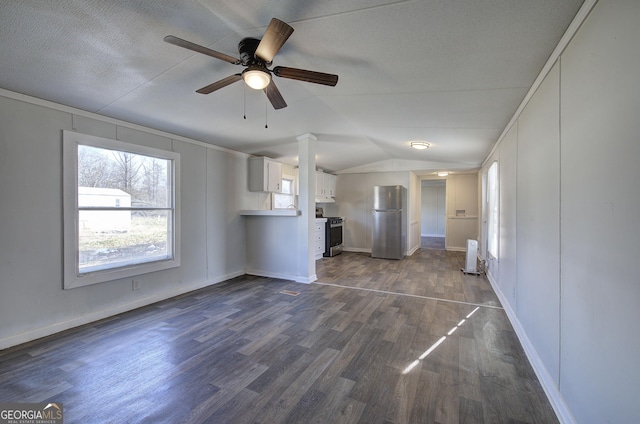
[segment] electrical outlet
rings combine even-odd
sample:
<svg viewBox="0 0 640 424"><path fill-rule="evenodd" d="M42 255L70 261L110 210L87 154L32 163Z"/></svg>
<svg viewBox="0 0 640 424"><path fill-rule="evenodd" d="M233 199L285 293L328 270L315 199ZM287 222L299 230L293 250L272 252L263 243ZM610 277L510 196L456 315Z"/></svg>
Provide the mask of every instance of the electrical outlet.
<svg viewBox="0 0 640 424"><path fill-rule="evenodd" d="M132 290L135 291L139 290L140 288L140 281L138 280L132 280Z"/></svg>

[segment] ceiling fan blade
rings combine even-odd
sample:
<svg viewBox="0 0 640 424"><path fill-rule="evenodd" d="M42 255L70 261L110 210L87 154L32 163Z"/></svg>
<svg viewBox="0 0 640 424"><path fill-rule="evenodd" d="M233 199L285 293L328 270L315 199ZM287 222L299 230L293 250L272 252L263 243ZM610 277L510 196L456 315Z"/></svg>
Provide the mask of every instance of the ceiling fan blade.
<svg viewBox="0 0 640 424"><path fill-rule="evenodd" d="M272 62L274 57L287 40L294 30L291 26L275 18L273 18L266 30L264 35L255 52L255 56L268 63Z"/></svg>
<svg viewBox="0 0 640 424"><path fill-rule="evenodd" d="M277 76L284 78L292 79L307 82L331 86L335 86L338 81L338 75L318 72L294 68L277 66L273 69L273 73Z"/></svg>
<svg viewBox="0 0 640 424"><path fill-rule="evenodd" d="M235 74L218 81L204 87L196 91L197 93L204 94L209 94L217 90L227 86L242 79L241 74Z"/></svg>
<svg viewBox="0 0 640 424"><path fill-rule="evenodd" d="M239 64L242 62L238 59L233 57L191 42L171 35L164 36L164 41L168 43L194 51L200 53L234 64Z"/></svg>
<svg viewBox="0 0 640 424"><path fill-rule="evenodd" d="M267 87L263 90L274 108L277 110L286 107L287 105L284 99L275 84L272 80Z"/></svg>

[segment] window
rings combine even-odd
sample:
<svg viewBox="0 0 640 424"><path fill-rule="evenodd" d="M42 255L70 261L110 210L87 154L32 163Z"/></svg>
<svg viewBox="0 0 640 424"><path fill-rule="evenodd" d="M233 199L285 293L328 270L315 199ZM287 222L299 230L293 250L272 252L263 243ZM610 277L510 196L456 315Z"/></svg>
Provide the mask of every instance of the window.
<svg viewBox="0 0 640 424"><path fill-rule="evenodd" d="M64 288L68 289L180 266L177 188L178 184L179 154L132 144L65 131L63 135L64 249Z"/></svg>
<svg viewBox="0 0 640 424"><path fill-rule="evenodd" d="M495 161L489 168L487 176L487 198L486 202L488 214L487 245L489 256L498 259L498 233L499 225L498 221L499 217L499 201L498 178L498 165Z"/></svg>
<svg viewBox="0 0 640 424"><path fill-rule="evenodd" d="M296 209L295 200L295 196L294 185L295 177L286 175L283 175L281 183L282 188L280 193L274 193L272 200L273 209Z"/></svg>

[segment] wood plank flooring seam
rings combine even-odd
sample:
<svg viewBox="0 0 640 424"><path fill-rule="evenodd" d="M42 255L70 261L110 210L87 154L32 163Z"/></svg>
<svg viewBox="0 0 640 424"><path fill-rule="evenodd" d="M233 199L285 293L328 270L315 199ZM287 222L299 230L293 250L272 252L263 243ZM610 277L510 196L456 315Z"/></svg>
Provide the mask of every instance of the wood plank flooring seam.
<svg viewBox="0 0 640 424"><path fill-rule="evenodd" d="M491 305L468 302L461 301L443 298L440 298L404 293L395 292L383 290L358 287L327 283L316 281L310 284L327 286L357 290L392 295L404 296L423 299L439 301L480 307L494 309L503 310L503 307Z"/></svg>

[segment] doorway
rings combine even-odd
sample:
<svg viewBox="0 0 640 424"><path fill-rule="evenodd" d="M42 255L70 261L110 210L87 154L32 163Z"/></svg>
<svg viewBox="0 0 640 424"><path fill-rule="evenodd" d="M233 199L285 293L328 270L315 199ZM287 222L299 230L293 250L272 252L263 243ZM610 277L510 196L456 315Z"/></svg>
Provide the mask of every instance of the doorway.
<svg viewBox="0 0 640 424"><path fill-rule="evenodd" d="M445 250L446 230L446 180L423 180L421 183L421 248L426 249L430 249Z"/></svg>

